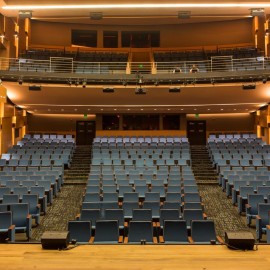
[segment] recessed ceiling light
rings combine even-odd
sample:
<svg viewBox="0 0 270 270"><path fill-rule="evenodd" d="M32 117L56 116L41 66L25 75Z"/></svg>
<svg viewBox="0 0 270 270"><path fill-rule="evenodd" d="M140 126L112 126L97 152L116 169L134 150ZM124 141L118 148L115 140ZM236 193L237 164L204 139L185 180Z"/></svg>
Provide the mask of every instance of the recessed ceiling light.
<svg viewBox="0 0 270 270"><path fill-rule="evenodd" d="M129 107L127 110L130 111Z"/></svg>
<svg viewBox="0 0 270 270"><path fill-rule="evenodd" d="M156 109L155 107L154 111L158 110Z"/></svg>
<svg viewBox="0 0 270 270"><path fill-rule="evenodd" d="M219 110L223 111L225 109L222 108Z"/></svg>
<svg viewBox="0 0 270 270"><path fill-rule="evenodd" d="M233 110L236 111L236 109Z"/></svg>
<svg viewBox="0 0 270 270"><path fill-rule="evenodd" d="M88 109L89 112L91 109Z"/></svg>
<svg viewBox="0 0 270 270"><path fill-rule="evenodd" d="M246 109L247 112L249 109Z"/></svg>
<svg viewBox="0 0 270 270"><path fill-rule="evenodd" d="M142 111L145 109L141 108L141 112Z"/></svg>
<svg viewBox="0 0 270 270"><path fill-rule="evenodd" d="M74 111L77 111L77 108L75 108Z"/></svg>
<svg viewBox="0 0 270 270"><path fill-rule="evenodd" d="M209 111L212 110L208 108L207 110Z"/></svg>
<svg viewBox="0 0 270 270"><path fill-rule="evenodd" d="M172 109L167 109L169 111Z"/></svg>
<svg viewBox="0 0 270 270"><path fill-rule="evenodd" d="M183 111L185 109L182 108L181 110Z"/></svg>
<svg viewBox="0 0 270 270"><path fill-rule="evenodd" d="M103 109L99 109L102 111L103 111Z"/></svg>
<svg viewBox="0 0 270 270"><path fill-rule="evenodd" d="M64 111L63 107L61 110L62 111Z"/></svg>
<svg viewBox="0 0 270 270"><path fill-rule="evenodd" d="M196 109L195 107L194 111L198 110Z"/></svg>
<svg viewBox="0 0 270 270"><path fill-rule="evenodd" d="M51 111L51 109L48 109L48 111Z"/></svg>
<svg viewBox="0 0 270 270"><path fill-rule="evenodd" d="M116 109L115 107L114 111L118 110Z"/></svg>

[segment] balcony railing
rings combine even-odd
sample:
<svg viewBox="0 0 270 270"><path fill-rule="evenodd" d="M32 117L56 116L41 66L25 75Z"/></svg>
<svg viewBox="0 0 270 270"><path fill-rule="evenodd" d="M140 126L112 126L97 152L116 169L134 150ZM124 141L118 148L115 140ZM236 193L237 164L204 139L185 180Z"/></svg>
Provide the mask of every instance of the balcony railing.
<svg viewBox="0 0 270 270"><path fill-rule="evenodd" d="M21 59L9 58L0 58L0 71L29 72L56 73L83 74L129 74L134 72L131 67L139 67L136 72L143 70L143 73L154 74L167 74L174 73L174 70L179 68L183 74L190 73L190 69L195 64L198 68L200 73L227 72L252 71L259 70L266 70L270 71L270 58L262 57L252 58L234 59L229 56L224 57L212 57L212 59L204 61L187 61L143 63L111 62L81 62L75 61L71 58L53 57L48 60ZM148 67L144 70L140 67Z"/></svg>

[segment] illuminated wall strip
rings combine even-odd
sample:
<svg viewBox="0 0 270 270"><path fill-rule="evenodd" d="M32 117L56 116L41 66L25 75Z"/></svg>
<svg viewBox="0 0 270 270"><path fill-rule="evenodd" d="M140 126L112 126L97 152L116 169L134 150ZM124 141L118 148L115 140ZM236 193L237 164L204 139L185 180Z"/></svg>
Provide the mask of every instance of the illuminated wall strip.
<svg viewBox="0 0 270 270"><path fill-rule="evenodd" d="M106 9L137 8L141 9L146 8L236 8L240 7L253 8L263 8L270 7L270 2L262 2L260 3L197 3L199 4L183 3L155 4L150 3L142 4L144 3L138 4L99 4L77 5L9 5L1 7L5 10L30 10L53 9Z"/></svg>

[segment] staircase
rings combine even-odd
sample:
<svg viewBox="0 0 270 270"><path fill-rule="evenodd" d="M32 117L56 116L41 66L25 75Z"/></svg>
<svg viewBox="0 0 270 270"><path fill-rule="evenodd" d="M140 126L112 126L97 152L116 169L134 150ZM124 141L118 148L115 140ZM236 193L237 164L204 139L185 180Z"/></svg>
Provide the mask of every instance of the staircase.
<svg viewBox="0 0 270 270"><path fill-rule="evenodd" d="M87 181L90 170L91 156L91 146L89 145L77 145L75 149L70 167L68 170L65 170L64 177L65 182L64 183L68 185L81 184L85 185Z"/></svg>
<svg viewBox="0 0 270 270"><path fill-rule="evenodd" d="M207 147L204 145L191 145L191 153L192 167L194 175L196 179L197 184L218 184L218 176L214 168L213 167L208 151Z"/></svg>
<svg viewBox="0 0 270 270"><path fill-rule="evenodd" d="M137 74L135 73L144 74L151 74L151 68L150 53L148 52L132 52L131 67L131 74Z"/></svg>

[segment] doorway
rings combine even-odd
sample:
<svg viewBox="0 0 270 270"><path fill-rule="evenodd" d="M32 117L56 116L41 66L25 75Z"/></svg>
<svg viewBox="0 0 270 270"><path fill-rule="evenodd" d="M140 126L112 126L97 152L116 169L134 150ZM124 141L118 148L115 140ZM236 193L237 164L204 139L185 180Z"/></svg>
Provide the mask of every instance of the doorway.
<svg viewBox="0 0 270 270"><path fill-rule="evenodd" d="M94 138L95 138L96 132L96 125L95 121L77 121L76 124L76 144L79 145L91 145Z"/></svg>
<svg viewBox="0 0 270 270"><path fill-rule="evenodd" d="M204 120L198 120L194 121L187 121L187 136L191 145L205 145L206 143L206 121Z"/></svg>

